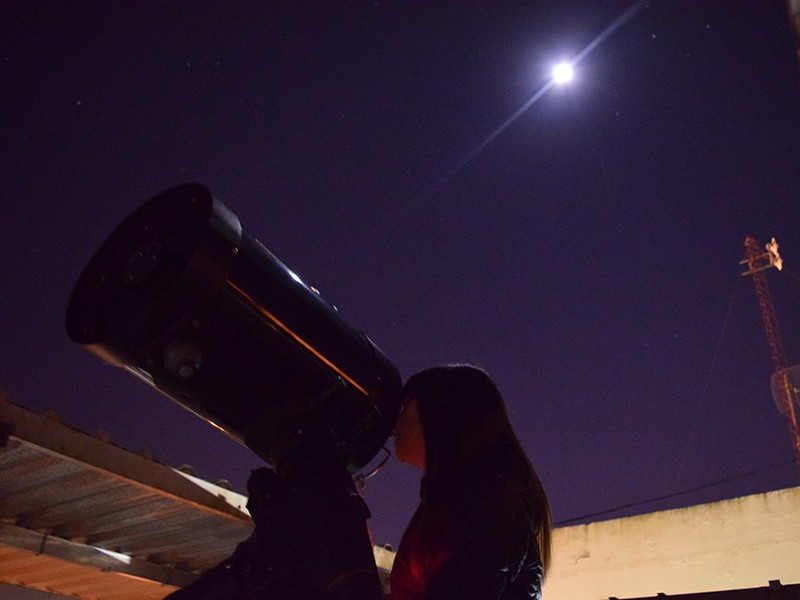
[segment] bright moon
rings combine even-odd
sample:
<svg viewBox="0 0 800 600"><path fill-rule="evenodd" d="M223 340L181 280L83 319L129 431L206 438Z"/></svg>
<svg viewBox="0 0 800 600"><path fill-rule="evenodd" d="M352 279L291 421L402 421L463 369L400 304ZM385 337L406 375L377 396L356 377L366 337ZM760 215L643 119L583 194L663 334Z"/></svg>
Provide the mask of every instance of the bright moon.
<svg viewBox="0 0 800 600"><path fill-rule="evenodd" d="M553 78L556 83L565 83L571 80L573 76L573 73L571 65L567 63L560 63L554 67L552 72Z"/></svg>

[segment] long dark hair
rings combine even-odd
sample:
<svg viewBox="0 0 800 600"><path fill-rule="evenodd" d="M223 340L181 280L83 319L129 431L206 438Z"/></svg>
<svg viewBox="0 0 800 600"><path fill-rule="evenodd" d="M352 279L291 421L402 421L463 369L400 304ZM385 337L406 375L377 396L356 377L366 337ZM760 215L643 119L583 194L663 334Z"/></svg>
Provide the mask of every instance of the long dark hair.
<svg viewBox="0 0 800 600"><path fill-rule="evenodd" d="M512 428L503 399L495 383L484 370L470 365L454 364L430 368L412 376L404 385L404 397L417 397L421 425L425 442L425 474L433 479L463 470L474 458L490 455L494 449L501 448L511 452L515 479L524 479L526 495L545 571L550 559L552 524L549 505L541 482ZM509 465L498 465L503 468Z"/></svg>

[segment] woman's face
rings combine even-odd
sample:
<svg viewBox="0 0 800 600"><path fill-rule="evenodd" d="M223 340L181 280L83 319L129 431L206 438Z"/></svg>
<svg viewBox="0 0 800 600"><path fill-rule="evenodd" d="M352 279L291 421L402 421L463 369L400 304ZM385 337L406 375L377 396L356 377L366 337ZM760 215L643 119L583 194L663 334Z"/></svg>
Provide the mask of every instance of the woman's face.
<svg viewBox="0 0 800 600"><path fill-rule="evenodd" d="M405 401L396 423L394 434L396 457L402 462L414 466L425 468L425 443L420 420L418 405L418 400L412 396Z"/></svg>

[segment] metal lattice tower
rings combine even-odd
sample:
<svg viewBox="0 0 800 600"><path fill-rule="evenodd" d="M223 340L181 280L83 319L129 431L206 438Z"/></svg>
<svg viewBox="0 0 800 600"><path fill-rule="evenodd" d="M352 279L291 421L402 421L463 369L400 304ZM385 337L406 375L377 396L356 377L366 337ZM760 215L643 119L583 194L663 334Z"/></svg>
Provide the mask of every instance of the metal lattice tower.
<svg viewBox="0 0 800 600"><path fill-rule="evenodd" d="M753 237L747 237L744 242L746 258L739 263L748 266L742 275L752 277L775 371L771 379L772 394L778 409L787 420L798 465L800 469L800 428L798 421L800 410L797 384L793 381L800 373L800 366L790 367L785 348L781 338L776 315L765 273L767 269L774 267L780 270L782 266L782 261L778 253L778 245L774 237L764 252Z"/></svg>
<svg viewBox="0 0 800 600"><path fill-rule="evenodd" d="M751 237L747 237L744 242L746 258L739 263L747 265L747 270L742 275L752 275L760 310L766 333L771 355L776 372L785 369L789 366L784 346L780 334L776 316L766 277L764 271L775 265L775 256L777 252L777 246L774 254L769 251L765 252L761 250L756 240Z"/></svg>

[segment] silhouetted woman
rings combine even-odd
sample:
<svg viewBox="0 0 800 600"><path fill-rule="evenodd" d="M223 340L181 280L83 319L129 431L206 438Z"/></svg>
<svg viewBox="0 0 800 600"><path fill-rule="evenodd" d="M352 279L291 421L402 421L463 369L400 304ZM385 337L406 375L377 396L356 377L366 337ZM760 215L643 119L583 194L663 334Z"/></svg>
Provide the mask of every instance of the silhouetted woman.
<svg viewBox="0 0 800 600"><path fill-rule="evenodd" d="M411 377L404 387L404 405L394 431L397 459L425 469L420 492L421 502L405 532L398 550L391 577L393 600L502 599L540 598L542 581L550 552L551 519L547 499L539 479L511 427L502 397L495 384L484 371L468 365L450 365L426 370Z"/></svg>

